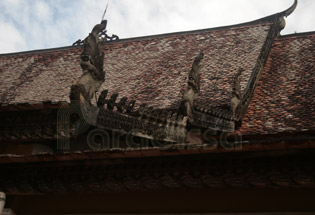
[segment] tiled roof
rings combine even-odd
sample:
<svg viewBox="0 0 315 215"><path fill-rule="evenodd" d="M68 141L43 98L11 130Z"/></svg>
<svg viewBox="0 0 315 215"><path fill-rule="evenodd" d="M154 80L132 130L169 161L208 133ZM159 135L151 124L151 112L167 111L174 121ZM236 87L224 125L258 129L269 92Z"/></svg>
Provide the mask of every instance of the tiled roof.
<svg viewBox="0 0 315 215"><path fill-rule="evenodd" d="M25 103L36 104L49 101L56 103L63 101L69 101L69 95L70 87L74 80L81 75L81 70L79 61L79 57L81 49L77 48L64 48L66 49L61 49L24 53L20 53L0 56L0 72L1 76L0 85L0 104L14 104Z"/></svg>
<svg viewBox="0 0 315 215"><path fill-rule="evenodd" d="M241 131L244 134L271 134L292 131L308 131L315 130L315 32L293 35L280 37L275 40L263 72L247 112L244 116Z"/></svg>
<svg viewBox="0 0 315 215"><path fill-rule="evenodd" d="M240 68L244 69L241 75L241 93L244 93L254 72L257 62L269 36L273 21L268 19L228 27L145 37L121 40L104 44L103 49L105 56L104 66L106 71L106 78L100 90L108 89L110 94L119 93L118 99L125 96L136 101L136 107L142 103L146 103L153 108L164 109L173 109L178 108L187 85L187 77L192 65L193 60L200 52L204 52L204 58L201 62L201 68L200 93L195 103L213 107L223 106L229 104L232 94L232 88L233 80ZM241 130L242 134L268 134L286 131L306 131L315 129L314 101L315 83L314 73L315 57L315 33L309 33L280 37L275 40L263 72L261 76L253 98L243 119ZM67 47L56 49L12 54L0 55L0 105L19 104L23 103L36 104L47 102L57 103L62 102L69 102L69 94L72 83L81 76L80 59L82 47Z"/></svg>
<svg viewBox="0 0 315 215"><path fill-rule="evenodd" d="M105 46L105 68L107 69L105 82L102 87L112 93L119 93L120 96L126 96L131 99L136 99L138 103L146 103L154 108L177 108L182 98L183 92L187 86L187 77L192 65L193 60L200 52L204 52L204 58L201 62L201 68L200 93L198 100L210 106L215 106L228 103L231 98L233 79L241 66L245 71L242 76L242 90L244 90L257 60L270 28L270 24L263 25L255 25L232 28L221 30L208 30L196 33L180 34L143 40L112 44Z"/></svg>
<svg viewBox="0 0 315 215"><path fill-rule="evenodd" d="M105 55L104 67L106 71L106 79L101 89L109 89L109 94L120 93L118 98L126 96L130 99L136 99L136 106L145 103L154 108L163 109L173 109L179 106L183 93L187 86L187 77L194 58L202 51L205 55L201 63L201 92L196 102L211 106L218 106L228 103L231 98L233 78L240 68L244 69L241 78L241 90L244 92L261 50L265 42L272 23L266 23L253 22L246 24L222 28L172 34L125 40L104 44L103 48ZM40 103L44 101L59 102L64 101L68 102L71 83L81 75L81 69L79 63L79 56L82 51L82 47L71 47L61 49L6 55L0 56L0 73L2 77L0 81L0 104L29 103Z"/></svg>

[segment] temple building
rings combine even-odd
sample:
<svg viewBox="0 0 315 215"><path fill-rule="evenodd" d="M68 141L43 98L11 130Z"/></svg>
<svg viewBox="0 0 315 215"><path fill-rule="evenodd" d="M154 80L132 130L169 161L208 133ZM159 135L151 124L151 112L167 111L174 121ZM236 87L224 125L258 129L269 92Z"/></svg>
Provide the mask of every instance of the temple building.
<svg viewBox="0 0 315 215"><path fill-rule="evenodd" d="M187 213L228 214L315 214L315 31L281 36L281 32L285 27L285 18L293 12L297 5L297 0L293 5L285 11L250 22L222 27L125 39L120 39L115 35L109 37L106 33L106 19L95 26L85 40L75 42L73 46L0 55L0 127L0 213L7 214L144 214Z"/></svg>

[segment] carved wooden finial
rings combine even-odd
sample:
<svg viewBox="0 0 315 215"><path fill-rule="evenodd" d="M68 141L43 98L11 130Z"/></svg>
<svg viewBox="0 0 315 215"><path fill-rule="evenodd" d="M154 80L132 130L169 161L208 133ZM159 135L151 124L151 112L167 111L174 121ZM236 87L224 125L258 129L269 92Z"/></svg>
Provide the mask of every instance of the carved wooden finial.
<svg viewBox="0 0 315 215"><path fill-rule="evenodd" d="M94 26L91 32L88 37L84 41L84 46L83 51L80 58L81 58L80 65L82 69L83 75L79 79L75 81L71 88L70 95L70 99L71 101L75 100L79 100L81 98L81 94L84 98L85 102L90 102L94 95L98 90L105 79L105 73L103 70L104 53L102 53L100 46L99 34L104 31L105 31L107 22L105 21L101 23Z"/></svg>
<svg viewBox="0 0 315 215"><path fill-rule="evenodd" d="M91 32L88 37L84 40L84 47L83 51L81 55L81 60L80 64L83 70L91 71L93 73L102 73L103 67L103 57L100 49L99 38L99 34L101 34L106 29L107 21L105 20L100 24L98 24L94 26Z"/></svg>
<svg viewBox="0 0 315 215"><path fill-rule="evenodd" d="M280 29L280 31L285 28L286 22L284 18L285 17L286 17L293 13L294 10L296 9L298 1L296 0L294 0L294 2L292 6L284 11L279 13L280 17L279 18L280 27L279 25Z"/></svg>

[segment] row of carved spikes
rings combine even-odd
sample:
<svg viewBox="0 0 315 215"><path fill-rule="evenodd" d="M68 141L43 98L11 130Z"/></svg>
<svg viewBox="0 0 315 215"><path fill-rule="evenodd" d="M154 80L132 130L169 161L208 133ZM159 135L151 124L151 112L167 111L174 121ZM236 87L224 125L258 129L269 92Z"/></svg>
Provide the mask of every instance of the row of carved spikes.
<svg viewBox="0 0 315 215"><path fill-rule="evenodd" d="M118 103L117 104L116 100L118 96L118 93L112 94L110 98L108 99L106 99L108 92L108 90L103 90L100 95L97 102L97 106L100 107L104 107L105 103L107 107L107 109L112 110L116 107L117 111L121 113L125 113L129 114L132 113L136 102L135 100L127 101L129 99L126 97L122 97Z"/></svg>
<svg viewBox="0 0 315 215"><path fill-rule="evenodd" d="M139 106L138 110L135 111L134 109L136 101L131 99L129 102L127 97L122 97L119 102L116 102L118 95L118 93L112 94L110 98L106 99L108 92L108 90L103 90L100 95L97 102L97 106L101 108L105 106L106 104L107 109L113 111L115 110L120 113L132 114L133 115L139 116L144 119L151 120L156 122L160 120L166 123L168 121L176 123L178 125L183 125L185 120L183 115L177 113L172 111L162 110L153 110L153 107L149 107L144 103Z"/></svg>

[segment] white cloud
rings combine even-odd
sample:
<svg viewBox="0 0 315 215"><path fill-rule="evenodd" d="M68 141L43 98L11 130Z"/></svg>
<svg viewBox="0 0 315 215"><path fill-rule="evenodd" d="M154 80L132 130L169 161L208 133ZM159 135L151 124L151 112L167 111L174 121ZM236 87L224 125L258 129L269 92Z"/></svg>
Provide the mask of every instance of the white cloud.
<svg viewBox="0 0 315 215"><path fill-rule="evenodd" d="M52 13L51 9L48 5L48 4L42 1L37 1L39 2L36 2L34 7L34 11L33 11L36 18L38 20L43 23L51 22L52 17Z"/></svg>
<svg viewBox="0 0 315 215"><path fill-rule="evenodd" d="M106 18L109 20L107 29L109 34L113 33L118 35L122 38L150 35L215 27L241 23L250 21L282 11L289 7L293 2L293 0L237 0L126 0L110 0ZM84 39L95 24L100 22L107 0L0 0L0 8L1 38L5 38L10 35L9 39L0 40L0 53L57 47L70 45L78 39ZM315 8L315 0L300 0L296 10L287 20L287 25L282 33L285 34L297 32L313 31L315 27L313 23L315 16L313 12Z"/></svg>
<svg viewBox="0 0 315 215"><path fill-rule="evenodd" d="M22 50L27 48L25 39L22 36L18 30L12 25L8 23L5 23L0 20L0 29L5 29L5 32L0 34L0 51L4 53L13 52L14 52L17 50Z"/></svg>

